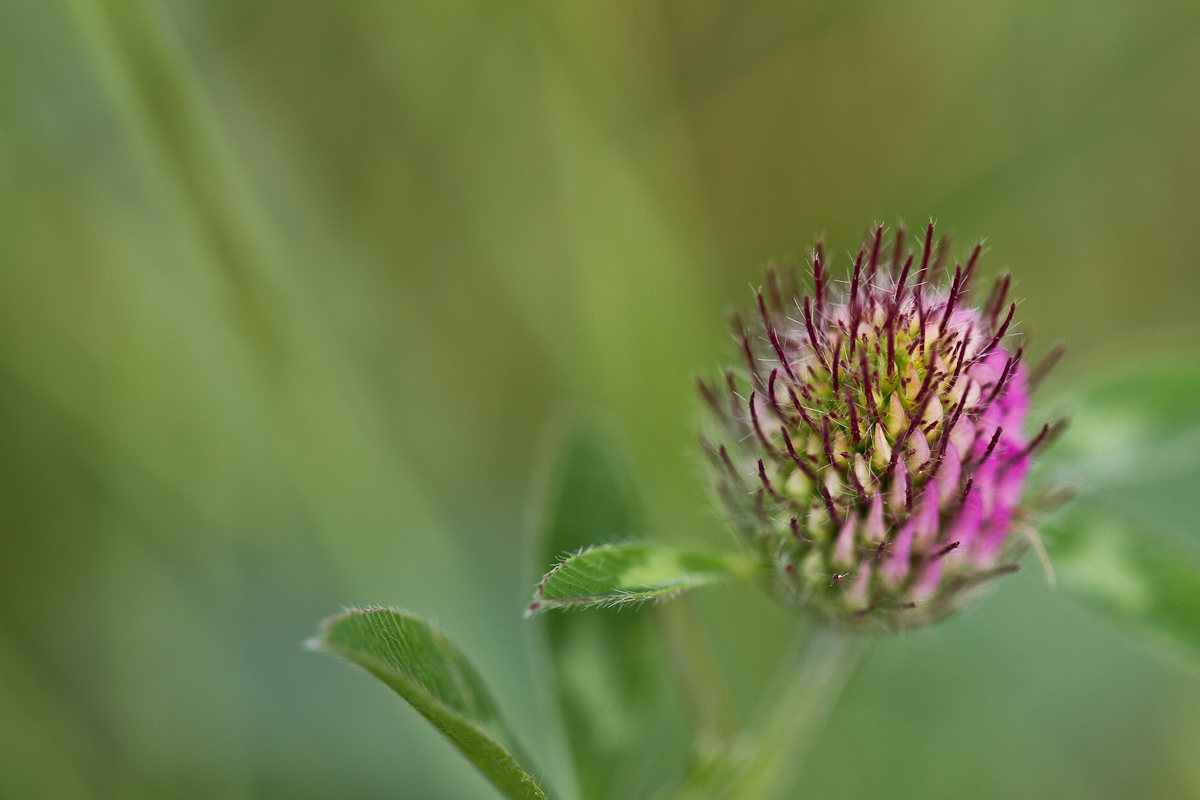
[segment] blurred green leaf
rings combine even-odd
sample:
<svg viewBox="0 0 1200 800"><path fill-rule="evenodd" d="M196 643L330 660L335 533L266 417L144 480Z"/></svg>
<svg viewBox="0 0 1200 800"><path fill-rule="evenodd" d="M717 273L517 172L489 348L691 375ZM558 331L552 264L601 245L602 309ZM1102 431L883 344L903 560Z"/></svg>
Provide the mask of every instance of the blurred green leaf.
<svg viewBox="0 0 1200 800"><path fill-rule="evenodd" d="M350 611L328 620L313 647L335 653L361 666L400 695L459 749L503 795L514 800L545 800L545 794L509 751L519 751L514 735L507 729L497 706L476 670L449 640L418 617L399 611L382 608Z"/></svg>
<svg viewBox="0 0 1200 800"><path fill-rule="evenodd" d="M1070 510L1053 522L1047 533L1047 543L1060 587L1089 606L1156 643L1187 652L1200 659L1200 559L1177 545L1160 530L1084 505Z"/></svg>
<svg viewBox="0 0 1200 800"><path fill-rule="evenodd" d="M531 614L552 608L600 606L617 606L672 595L688 589L736 578L750 577L759 569L755 563L735 556L700 553L671 546L639 543L599 545L566 558L551 570L539 585L527 613Z"/></svg>
<svg viewBox="0 0 1200 800"><path fill-rule="evenodd" d="M544 615L539 621L544 635L557 708L574 765L580 796L586 800L639 796L654 728L651 719L666 680L662 654L656 639L656 625L648 609L599 609L586 615ZM565 552L579 551L587 546L641 535L642 525L631 482L618 459L596 431L577 428L562 446L549 494L544 528L534 552L538 571Z"/></svg>
<svg viewBox="0 0 1200 800"><path fill-rule="evenodd" d="M1089 386L1072 405L1070 429L1049 454L1049 461L1080 488L1082 495L1098 495L1102 492L1163 480L1173 480L1200 469L1200 362L1194 357L1116 373Z"/></svg>
<svg viewBox="0 0 1200 800"><path fill-rule="evenodd" d="M1180 360L1158 367L1141 366L1094 383L1073 403L1071 428L1048 455L1046 467L1059 473L1079 493L1066 509L1043 525L1046 543L1061 588L1088 605L1159 643L1168 643L1200 658L1200 505L1194 489L1200 479L1200 367L1195 360Z"/></svg>

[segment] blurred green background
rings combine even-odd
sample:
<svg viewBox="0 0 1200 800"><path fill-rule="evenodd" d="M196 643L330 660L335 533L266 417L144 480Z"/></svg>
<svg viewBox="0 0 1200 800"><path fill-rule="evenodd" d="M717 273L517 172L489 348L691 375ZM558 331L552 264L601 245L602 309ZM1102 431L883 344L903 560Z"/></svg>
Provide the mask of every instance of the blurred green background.
<svg viewBox="0 0 1200 800"><path fill-rule="evenodd" d="M1096 366L1193 342L1200 291L1200 4L1167 2L502 2L372 3L5 0L0 6L0 796L7 798L490 798L486 783L403 703L341 662L302 651L320 618L352 603L396 604L433 618L479 663L512 720L553 773L525 653L529 495L556 421L578 413L606 419L621 434L656 536L722 546L727 536L709 506L693 441L692 377L729 357L724 311L745 304L767 258L798 256L823 232L842 266L868 222L936 219L962 250L987 235L986 275L1012 267L1034 355L1064 338L1072 354L1044 391L1044 407ZM932 630L886 640L851 685L805 772L797 797L992 798L1200 797L1200 681L1056 596L1032 564L969 614ZM697 598L740 708L750 710L795 624L753 589L707 591Z"/></svg>

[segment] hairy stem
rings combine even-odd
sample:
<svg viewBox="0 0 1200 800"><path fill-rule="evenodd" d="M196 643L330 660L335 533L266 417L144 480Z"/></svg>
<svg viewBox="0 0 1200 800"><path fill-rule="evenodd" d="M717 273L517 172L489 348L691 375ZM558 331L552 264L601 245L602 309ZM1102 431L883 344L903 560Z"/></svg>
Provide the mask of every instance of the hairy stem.
<svg viewBox="0 0 1200 800"><path fill-rule="evenodd" d="M764 709L757 722L726 745L721 753L701 753L688 783L677 796L677 800L778 800L793 786L799 775L807 754L869 646L870 638L829 629L815 629L807 636L786 669L778 686L766 693Z"/></svg>
<svg viewBox="0 0 1200 800"><path fill-rule="evenodd" d="M806 756L867 649L868 641L865 637L828 629L816 629L811 635L783 693L771 702L767 714L755 736L756 746L728 792L721 795L732 800L773 800L782 796L793 785L799 774Z"/></svg>

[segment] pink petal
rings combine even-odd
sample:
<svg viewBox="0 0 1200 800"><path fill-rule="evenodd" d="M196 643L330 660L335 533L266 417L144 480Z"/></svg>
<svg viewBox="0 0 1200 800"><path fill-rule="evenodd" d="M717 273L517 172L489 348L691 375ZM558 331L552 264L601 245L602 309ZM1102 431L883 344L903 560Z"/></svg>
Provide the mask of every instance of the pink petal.
<svg viewBox="0 0 1200 800"><path fill-rule="evenodd" d="M910 518L903 526L893 542L893 549L882 569L882 577L888 584L896 586L902 583L908 576L910 569L909 563L913 538L915 521Z"/></svg>

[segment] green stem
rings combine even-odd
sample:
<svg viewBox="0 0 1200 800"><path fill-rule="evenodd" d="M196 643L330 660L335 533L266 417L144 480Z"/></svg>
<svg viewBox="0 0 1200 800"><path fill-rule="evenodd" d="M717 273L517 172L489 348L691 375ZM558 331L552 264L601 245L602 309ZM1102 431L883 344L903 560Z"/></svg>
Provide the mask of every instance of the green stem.
<svg viewBox="0 0 1200 800"><path fill-rule="evenodd" d="M803 655L782 695L773 703L761 728L752 756L739 773L727 797L733 800L773 800L782 796L797 780L807 754L867 649L868 641L865 637L828 629L817 629L810 636Z"/></svg>
<svg viewBox="0 0 1200 800"><path fill-rule="evenodd" d="M845 687L868 648L869 638L829 629L816 629L806 638L779 686L766 694L766 708L757 723L728 744L723 752L700 755L689 782L677 796L677 800L777 800L792 787L798 777L806 756Z"/></svg>

